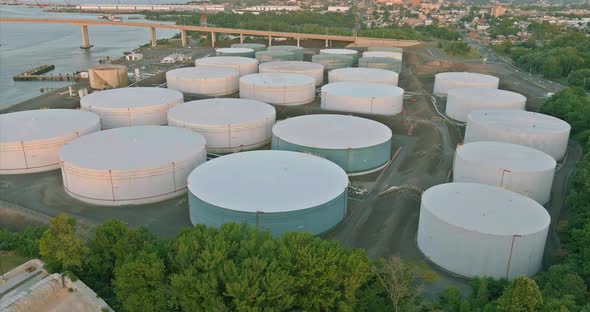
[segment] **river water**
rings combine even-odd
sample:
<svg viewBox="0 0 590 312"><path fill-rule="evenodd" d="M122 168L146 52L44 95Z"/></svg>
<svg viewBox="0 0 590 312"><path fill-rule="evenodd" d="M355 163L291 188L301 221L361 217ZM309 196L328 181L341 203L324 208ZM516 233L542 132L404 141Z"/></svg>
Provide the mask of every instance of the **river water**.
<svg viewBox="0 0 590 312"><path fill-rule="evenodd" d="M88 50L80 49L81 43L81 35L80 26L72 25L48 24L0 23L0 109L6 108L22 101L41 95L41 88L55 88L67 86L69 82L39 81L13 81L12 77L16 74L42 64L51 64L55 65L54 73L71 73L81 70L85 70L92 65L98 64L98 59L109 57L114 58L121 57L123 52L131 50L149 42L149 29L118 26L88 26L90 42L94 47ZM97 14L59 13L43 12L42 8L36 7L0 5L0 17L16 17L90 19L97 19ZM177 33L173 30L157 29L157 38L169 38ZM145 22L142 15L121 15L125 21L130 17L140 18L132 21ZM92 3L105 2L111 3L114 1L95 1ZM163 3L171 3L176 1L163 1Z"/></svg>

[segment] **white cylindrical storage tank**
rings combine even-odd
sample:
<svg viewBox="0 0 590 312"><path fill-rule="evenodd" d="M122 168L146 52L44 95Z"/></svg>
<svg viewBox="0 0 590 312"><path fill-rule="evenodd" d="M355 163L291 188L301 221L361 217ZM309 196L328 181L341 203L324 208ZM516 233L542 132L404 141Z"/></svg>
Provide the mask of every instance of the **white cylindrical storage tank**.
<svg viewBox="0 0 590 312"><path fill-rule="evenodd" d="M443 73L439 73L435 75L434 88L433 93L437 96L447 96L447 94L450 89L462 87L477 87L497 89L499 84L499 78L489 75L466 72L447 72Z"/></svg>
<svg viewBox="0 0 590 312"><path fill-rule="evenodd" d="M554 117L542 114L525 111L503 110L477 110L468 115L464 141L466 143L481 141L496 141L524 145L544 152L557 160L562 159L565 155L567 148L569 136L571 128L567 122Z"/></svg>
<svg viewBox="0 0 590 312"><path fill-rule="evenodd" d="M295 46L283 45L285 46L270 46L266 49L269 51L281 51L293 53L295 55L295 59L293 60L299 61L303 61L304 53L304 49L303 47Z"/></svg>
<svg viewBox="0 0 590 312"><path fill-rule="evenodd" d="M309 232L315 235L326 232L341 222L346 214L348 178L346 174L340 167L328 160L308 154L284 151L251 151L227 155L211 160L195 169L188 178L189 192L189 210L191 222L195 224L203 224L213 227L218 227L227 222L245 223L263 230L268 230L274 237L286 232Z"/></svg>
<svg viewBox="0 0 590 312"><path fill-rule="evenodd" d="M80 103L81 109L94 112L100 116L102 128L107 129L130 126L141 125L166 125L167 121L166 115L168 110L172 107L183 102L183 94L178 91L164 88L146 87L132 87L107 90L90 94L81 98Z"/></svg>
<svg viewBox="0 0 590 312"><path fill-rule="evenodd" d="M287 51L282 51L278 50L276 51L259 51L255 53L255 57L261 64L266 62L281 61L291 61L296 60L296 58L295 54Z"/></svg>
<svg viewBox="0 0 590 312"><path fill-rule="evenodd" d="M447 183L432 187L423 193L420 211L417 240L419 248L430 261L453 273L470 278L475 276L512 279L521 275L532 276L541 269L544 248L550 222L550 216L542 205L527 197L498 187L475 183Z"/></svg>
<svg viewBox="0 0 590 312"><path fill-rule="evenodd" d="M195 60L195 66L200 67L213 67L232 68L238 70L241 77L242 76L258 72L258 68L259 62L255 59L246 57L232 56L217 56L213 57L207 57Z"/></svg>
<svg viewBox="0 0 590 312"><path fill-rule="evenodd" d="M0 175L13 174L22 174L48 171L60 168L59 151L63 145L72 140L84 135L101 130L99 116L93 113L79 110L61 109L47 109L45 110L34 110L0 114Z"/></svg>
<svg viewBox="0 0 590 312"><path fill-rule="evenodd" d="M316 63L300 61L275 61L261 64L259 68L260 73L269 73L273 72L284 73L290 73L301 74L309 76L315 79L316 86L322 85L324 80L324 69L323 65Z"/></svg>
<svg viewBox="0 0 590 312"><path fill-rule="evenodd" d="M470 87L461 87L448 90L446 105L446 116L462 122L467 122L467 115L474 110L489 109L525 110L526 97L518 93L492 88Z"/></svg>
<svg viewBox="0 0 590 312"><path fill-rule="evenodd" d="M254 149L270 143L272 128L275 122L276 114L275 108L271 105L255 100L224 98L217 98L186 102L171 109L168 114L168 121L170 126L185 127L202 134L206 139L208 152L217 153L228 153Z"/></svg>
<svg viewBox="0 0 590 312"><path fill-rule="evenodd" d="M279 122L273 127L272 150L284 150L307 153L325 158L337 164L350 174L361 174L378 170L387 164L391 156L391 144L392 132L388 127L378 122L368 119L353 116L343 115L321 114L317 115L307 115L291 118Z"/></svg>
<svg viewBox="0 0 590 312"><path fill-rule="evenodd" d="M394 59L400 61L404 60L403 59L403 53L399 52L383 51L364 51L362 55L363 58L369 58L373 57L378 58L387 58Z"/></svg>
<svg viewBox="0 0 590 312"><path fill-rule="evenodd" d="M346 81L361 82L372 83L380 83L398 86L398 73L389 70L370 68L342 68L340 69L336 69L329 71L328 75L329 83L339 82Z"/></svg>
<svg viewBox="0 0 590 312"><path fill-rule="evenodd" d="M403 100L404 90L396 86L391 85L357 82L338 82L328 84L322 87L321 92L321 109L384 115L394 115L403 111Z"/></svg>
<svg viewBox="0 0 590 312"><path fill-rule="evenodd" d="M350 67L353 66L354 60L353 56L342 55L330 54L318 55L312 55L312 62L322 64L326 70L330 70L340 68Z"/></svg>
<svg viewBox="0 0 590 312"><path fill-rule="evenodd" d="M164 126L134 126L112 129L94 133L72 141L64 146L60 153L63 182L67 193L78 200L92 204L109 206L132 205L151 203L174 197L186 192L186 180L191 171L206 160L206 142L203 136L188 129Z"/></svg>
<svg viewBox="0 0 590 312"><path fill-rule="evenodd" d="M462 145L457 148L454 160L453 182L469 182L486 184L501 187L528 197L535 200L544 206L549 200L556 166L556 162L552 157L545 153L529 147L508 143L488 141L481 141Z"/></svg>
<svg viewBox="0 0 590 312"><path fill-rule="evenodd" d="M382 46L381 47L377 46L372 46L374 47L368 47L368 51L381 51L392 52L403 53L403 48L398 47L394 47Z"/></svg>
<svg viewBox="0 0 590 312"><path fill-rule="evenodd" d="M123 65L106 64L104 65L99 65L91 67L88 71L90 87L94 89L100 89L98 90L118 88L127 86L129 82L128 81L127 67Z"/></svg>
<svg viewBox="0 0 590 312"><path fill-rule="evenodd" d="M358 62L358 52L357 50L349 49L322 49L319 51L321 56L322 55L342 55L349 56L353 57L353 64L357 64Z"/></svg>
<svg viewBox="0 0 590 312"><path fill-rule="evenodd" d="M255 50L250 48L218 48L220 49L216 49L216 56L225 56L232 57L230 56L240 57L244 57L253 58L255 53Z"/></svg>
<svg viewBox="0 0 590 312"><path fill-rule="evenodd" d="M232 43L231 48L246 48L253 49L255 52L262 51L266 50L266 46L265 44L253 43L244 43L240 44L233 44Z"/></svg>
<svg viewBox="0 0 590 312"><path fill-rule="evenodd" d="M248 99L252 99L272 104L291 106L294 105L303 105L314 101L315 97L315 79L309 76L299 74L281 73L262 73L247 75L240 78L240 98Z"/></svg>
<svg viewBox="0 0 590 312"><path fill-rule="evenodd" d="M167 71L166 76L167 84L168 88L180 91L187 94L211 96L219 96L231 94L238 91L238 84L239 74L238 70L232 68L212 67L188 67Z"/></svg>
<svg viewBox="0 0 590 312"><path fill-rule="evenodd" d="M375 68L389 70L399 73L402 71L402 62L399 60L390 58L378 57L361 57L358 62L358 66L364 68Z"/></svg>

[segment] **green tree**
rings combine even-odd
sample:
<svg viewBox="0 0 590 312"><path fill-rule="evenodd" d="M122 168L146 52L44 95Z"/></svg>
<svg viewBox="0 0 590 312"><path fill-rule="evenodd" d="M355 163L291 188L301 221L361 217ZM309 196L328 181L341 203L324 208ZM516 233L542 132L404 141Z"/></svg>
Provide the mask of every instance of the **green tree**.
<svg viewBox="0 0 590 312"><path fill-rule="evenodd" d="M439 297L439 303L441 308L445 311L459 311L463 303L463 299L458 289L454 287L451 287L444 290Z"/></svg>
<svg viewBox="0 0 590 312"><path fill-rule="evenodd" d="M380 259L373 268L374 273L382 284L386 291L391 301L394 312L403 311L412 311L417 310L421 296L423 284L425 282L431 282L438 277L426 267L425 263L419 263L408 261L402 261L401 258L395 256L385 259Z"/></svg>
<svg viewBox="0 0 590 312"><path fill-rule="evenodd" d="M570 74L568 78L568 82L570 85L584 88L586 90L590 90L590 68L582 68L584 69L579 69L574 71Z"/></svg>
<svg viewBox="0 0 590 312"><path fill-rule="evenodd" d="M512 281L510 285L505 289L502 295L497 301L497 310L501 312L534 312L538 311L543 303L543 299L538 286L534 280L524 276L520 276Z"/></svg>
<svg viewBox="0 0 590 312"><path fill-rule="evenodd" d="M39 252L42 258L49 266L58 271L73 270L80 268L82 265L84 257L87 251L87 248L84 241L76 230L76 220L73 218L69 218L63 213L58 216L51 219L49 227L43 234L39 242Z"/></svg>
<svg viewBox="0 0 590 312"><path fill-rule="evenodd" d="M556 78L561 76L562 68L561 70L561 65L558 57L554 56L550 56L545 59L545 61L542 66L542 73L544 77L551 78Z"/></svg>
<svg viewBox="0 0 590 312"><path fill-rule="evenodd" d="M116 294L125 311L132 312L136 311L141 312L156 312L168 310L168 298L165 280L165 268L164 261L154 252L149 253L141 250L134 259L130 260L115 268L115 277L113 282Z"/></svg>

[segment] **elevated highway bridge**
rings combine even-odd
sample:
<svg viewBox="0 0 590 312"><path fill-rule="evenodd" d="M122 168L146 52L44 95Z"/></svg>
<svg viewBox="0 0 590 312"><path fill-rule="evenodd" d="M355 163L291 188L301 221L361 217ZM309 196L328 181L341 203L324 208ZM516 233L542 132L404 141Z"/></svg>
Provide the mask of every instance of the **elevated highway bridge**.
<svg viewBox="0 0 590 312"><path fill-rule="evenodd" d="M192 31L210 33L212 47L215 47L216 34L235 34L240 36L240 42L243 43L245 35L268 37L269 45L272 45L272 37L289 38L293 38L297 40L297 45L300 45L300 39L312 39L325 41L327 48L331 41L336 41L353 43L362 46L396 46L400 47L417 45L420 41L376 38L353 36L346 36L323 34L313 34L273 31L241 29L218 27L181 25L158 23L136 22L121 22L102 20L64 19L36 18L8 18L0 17L0 23L36 23L57 24L76 25L81 27L82 43L81 48L86 49L91 48L88 32L88 26L118 26L137 27L149 29L152 47L156 47L156 29L174 29L180 31L182 46L186 45L186 31Z"/></svg>

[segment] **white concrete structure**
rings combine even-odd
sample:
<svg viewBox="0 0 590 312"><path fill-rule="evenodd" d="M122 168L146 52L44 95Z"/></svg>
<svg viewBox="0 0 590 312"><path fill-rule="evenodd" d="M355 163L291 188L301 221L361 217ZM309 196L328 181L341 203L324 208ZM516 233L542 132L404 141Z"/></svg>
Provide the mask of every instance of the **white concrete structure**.
<svg viewBox="0 0 590 312"><path fill-rule="evenodd" d="M321 56L322 55L342 55L349 56L353 57L353 62L354 64L358 63L358 56L359 54L357 50L349 49L322 49L319 51Z"/></svg>
<svg viewBox="0 0 590 312"><path fill-rule="evenodd" d="M497 89L499 84L499 78L489 75L466 72L447 72L443 73L439 73L435 75L434 89L433 91L434 95L445 97L450 89L462 87L480 87Z"/></svg>
<svg viewBox="0 0 590 312"><path fill-rule="evenodd" d="M403 100L404 90L396 86L391 85L357 82L338 82L328 84L322 87L321 92L321 109L386 115L394 115L403 111Z"/></svg>
<svg viewBox="0 0 590 312"><path fill-rule="evenodd" d="M214 153L228 153L254 149L270 143L271 135L271 130L275 122L276 116L275 108L271 105L255 100L224 98L216 98L187 102L171 109L168 114L168 121L170 126L185 127L193 130L201 134L206 138L208 151Z"/></svg>
<svg viewBox="0 0 590 312"><path fill-rule="evenodd" d="M235 69L239 71L240 76L248 75L249 74L258 73L258 67L259 63L256 59L247 57L233 56L217 56L213 57L209 57L198 59L194 62L196 67L214 67L231 68Z"/></svg>
<svg viewBox="0 0 590 312"><path fill-rule="evenodd" d="M469 182L486 184L501 187L531 198L543 205L549 201L556 165L556 161L550 156L545 153L529 147L508 143L488 141L480 141L466 144L458 147L454 159L453 182Z"/></svg>
<svg viewBox="0 0 590 312"><path fill-rule="evenodd" d="M294 105L302 105L312 102L315 98L315 79L306 75L286 73L261 73L257 74L246 75L240 78L240 98L247 99L253 99L272 104L291 106Z"/></svg>
<svg viewBox="0 0 590 312"><path fill-rule="evenodd" d="M212 67L187 67L173 70L166 72L167 87L185 93L197 95L216 96L228 95L238 91L239 83L238 85L239 74L238 70L232 68Z"/></svg>
<svg viewBox="0 0 590 312"><path fill-rule="evenodd" d="M316 63L300 61L273 61L260 64L259 69L260 73L270 73L274 72L283 73L290 73L301 74L309 76L315 79L316 86L322 85L324 80L324 66L320 64Z"/></svg>
<svg viewBox="0 0 590 312"><path fill-rule="evenodd" d="M45 110L34 110L9 113L0 115L0 175L33 173L52 170L60 168L59 151L63 145L72 140L84 135L101 130L99 116L93 113L78 110L62 109L47 109Z"/></svg>
<svg viewBox="0 0 590 312"><path fill-rule="evenodd" d="M545 208L533 200L519 194L489 185L472 183L447 183L432 187L423 193L421 206L417 240L419 248L429 260L449 271L468 278L479 276L513 279L521 275L532 276L541 268L544 248L550 223L550 217Z"/></svg>
<svg viewBox="0 0 590 312"><path fill-rule="evenodd" d="M322 64L326 70L330 70L339 68L343 68L353 66L354 58L351 56L333 54L329 54L319 55L312 55L312 62L315 63Z"/></svg>
<svg viewBox="0 0 590 312"><path fill-rule="evenodd" d="M303 47L295 46L283 45L279 45L277 46L270 46L266 49L269 51L284 51L292 53L295 55L295 60L298 61L303 61L304 53L304 49Z"/></svg>
<svg viewBox="0 0 590 312"><path fill-rule="evenodd" d="M231 48L246 48L253 49L255 52L262 51L266 50L266 45L257 43L241 43L243 44L236 43L238 44L233 44L232 43Z"/></svg>
<svg viewBox="0 0 590 312"><path fill-rule="evenodd" d="M376 171L387 164L391 156L391 144L392 132L390 128L378 122L368 119L346 115L317 114L299 116L280 121L272 129L273 136L272 145L272 150L284 150L308 153L322 157L332 161L337 164L350 174L361 174Z"/></svg>
<svg viewBox="0 0 590 312"><path fill-rule="evenodd" d="M557 118L542 114L525 111L503 110L480 110L470 113L468 116L464 140L465 143L480 141L496 141L524 145L544 152L553 157L554 159L559 160L565 156L571 128L569 124Z"/></svg>
<svg viewBox="0 0 590 312"><path fill-rule="evenodd" d="M245 48L241 47L243 48L222 48L216 49L216 55L219 56L233 56L246 57L253 58L255 53L255 50L250 48Z"/></svg>
<svg viewBox="0 0 590 312"><path fill-rule="evenodd" d="M97 205L114 206L144 204L168 199L185 193L187 177L191 171L206 160L206 142L203 136L188 129L163 126L136 126L106 130L79 138L65 145L60 152L62 173L64 188L69 195L81 201Z"/></svg>
<svg viewBox="0 0 590 312"><path fill-rule="evenodd" d="M392 52L403 53L403 48L399 47L380 46L372 46L367 48L368 51L383 51Z"/></svg>
<svg viewBox="0 0 590 312"><path fill-rule="evenodd" d="M329 83L339 82L344 81L351 81L371 83L380 83L398 86L398 73L389 70L373 68L341 68L339 69L335 69L328 72L328 77Z"/></svg>
<svg viewBox="0 0 590 312"><path fill-rule="evenodd" d="M403 60L403 53L401 52L385 51L364 51L362 55L363 58L389 58L401 61Z"/></svg>
<svg viewBox="0 0 590 312"><path fill-rule="evenodd" d="M100 116L102 128L107 129L130 126L141 125L166 125L167 121L166 115L168 110L172 107L183 102L183 94L178 91L164 88L146 87L129 87L95 92L81 98L80 103L81 109L94 112Z"/></svg>
<svg viewBox="0 0 590 312"><path fill-rule="evenodd" d="M485 109L496 109L519 110L524 110L526 103L526 97L517 93L493 88L471 87L461 87L448 90L446 106L446 116L462 122L467 122L467 115L474 110Z"/></svg>
<svg viewBox="0 0 590 312"><path fill-rule="evenodd" d="M304 231L316 234L322 233L336 226L344 217L346 213L348 178L344 170L332 162L322 158L302 153L283 151L250 151L227 155L212 160L196 168L188 178L189 196L189 212L192 223L218 227L227 222L247 223L261 229L268 229L274 236L290 231Z"/></svg>

